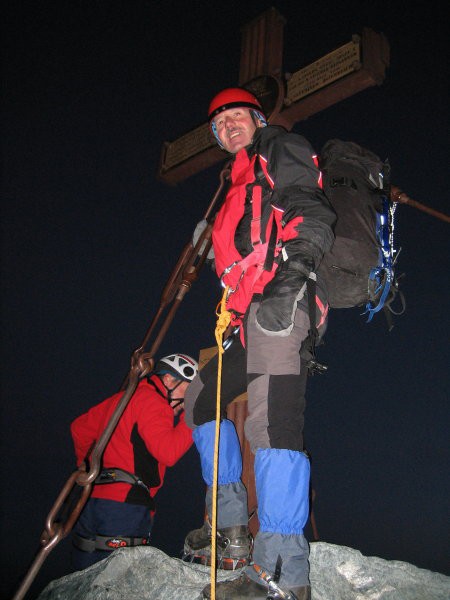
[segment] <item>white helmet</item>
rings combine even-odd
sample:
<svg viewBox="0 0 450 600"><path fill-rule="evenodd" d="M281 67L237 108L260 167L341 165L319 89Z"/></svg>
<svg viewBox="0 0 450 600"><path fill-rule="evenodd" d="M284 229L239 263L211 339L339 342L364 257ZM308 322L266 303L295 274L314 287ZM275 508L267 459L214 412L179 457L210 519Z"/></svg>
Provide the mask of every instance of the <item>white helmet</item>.
<svg viewBox="0 0 450 600"><path fill-rule="evenodd" d="M190 382L196 375L198 371L198 363L190 356L182 354L172 354L160 359L157 364L154 371L157 374L162 375L168 373L179 379Z"/></svg>

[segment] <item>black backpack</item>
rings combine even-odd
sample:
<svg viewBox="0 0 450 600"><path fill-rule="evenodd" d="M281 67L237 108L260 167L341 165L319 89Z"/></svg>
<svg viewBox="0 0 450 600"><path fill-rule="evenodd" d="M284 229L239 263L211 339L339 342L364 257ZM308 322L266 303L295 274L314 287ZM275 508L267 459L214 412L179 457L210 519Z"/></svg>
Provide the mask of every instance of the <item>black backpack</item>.
<svg viewBox="0 0 450 600"><path fill-rule="evenodd" d="M398 291L398 283L393 272L397 256L393 242L395 205L389 201L389 165L372 152L353 142L332 139L325 143L318 162L323 176L323 188L337 215L335 231L336 238L332 250L325 254L318 271L326 283L328 290L328 301L331 308L347 308L361 306L368 316L367 321L371 321L375 313L384 308L391 329L392 321L389 313L400 314L404 309L404 299L401 294L402 310L396 313L391 306Z"/></svg>

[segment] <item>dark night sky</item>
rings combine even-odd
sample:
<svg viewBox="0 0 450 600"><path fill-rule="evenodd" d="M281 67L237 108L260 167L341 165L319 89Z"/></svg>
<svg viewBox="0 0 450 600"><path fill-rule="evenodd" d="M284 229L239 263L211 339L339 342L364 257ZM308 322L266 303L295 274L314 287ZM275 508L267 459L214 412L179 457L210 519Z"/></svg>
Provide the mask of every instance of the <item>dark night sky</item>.
<svg viewBox="0 0 450 600"><path fill-rule="evenodd" d="M162 145L205 121L208 100L220 88L237 83L240 48L240 27L272 5L264 1L228 2L64 1L11 3L3 18L2 339L3 367L1 421L2 484L1 488L2 598L10 598L37 550L46 515L75 465L68 425L75 417L120 388L132 350L138 346L159 303L161 291L182 249L205 210L217 185L218 166L171 187L155 178ZM364 554L410 562L422 568L449 573L448 465L449 333L449 224L410 207L397 207L396 245L402 247L399 262L408 309L389 334L381 315L368 325L357 309L333 311L321 357L330 366L327 375L310 379L305 440L313 458L313 483L317 496L314 513L322 540L355 548ZM373 1L311 2L298 0L275 5L286 18L284 70L295 71L350 40L366 26L385 33L391 46L391 64L385 81L295 126L319 151L325 141L334 137L356 141L391 161L393 182L419 201L449 214L447 39L442 2L404 4ZM161 494L152 543L172 556L179 556L186 532L202 523L203 487L196 450L192 449L169 473ZM186 297L160 352L184 351L193 355L214 344L215 308L221 292L213 272L206 270ZM48 582L69 572L70 543L67 538L50 553L28 597L33 598Z"/></svg>

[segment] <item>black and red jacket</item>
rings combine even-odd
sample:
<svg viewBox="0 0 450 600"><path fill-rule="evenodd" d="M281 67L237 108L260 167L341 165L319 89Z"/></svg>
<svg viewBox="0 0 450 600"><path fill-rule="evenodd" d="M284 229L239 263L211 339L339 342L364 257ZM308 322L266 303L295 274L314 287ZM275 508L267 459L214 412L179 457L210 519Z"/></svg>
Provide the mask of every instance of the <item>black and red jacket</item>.
<svg viewBox="0 0 450 600"><path fill-rule="evenodd" d="M146 505L154 512L154 496L163 484L166 468L174 465L187 451L193 443L192 430L184 423L184 413L181 414L178 424L174 427L174 413L168 402L166 389L157 375L152 375L149 379L140 381L135 392L124 411L103 453L103 468L119 468L134 474L143 481L149 489L150 494L142 488L125 483L94 484L92 497ZM120 392L103 401L73 421L71 425L71 433L73 438L78 466L83 462L93 443L98 441L124 392Z"/></svg>
<svg viewBox="0 0 450 600"><path fill-rule="evenodd" d="M256 129L252 144L242 149L235 155L231 171L232 184L223 205L216 218L212 233L216 270L222 281L236 291L229 295L226 308L233 313L235 323L239 322L254 295L262 293L266 284L276 276L277 267L281 260L288 260L294 256L302 263L306 275L316 270L324 253L330 249L334 240L333 228L337 218L321 187L321 174L318 168L316 155L306 139L276 126L269 126ZM318 280L318 299L324 319L327 311L326 291ZM307 304L305 299L299 305L307 311ZM267 260L267 251L273 255Z"/></svg>

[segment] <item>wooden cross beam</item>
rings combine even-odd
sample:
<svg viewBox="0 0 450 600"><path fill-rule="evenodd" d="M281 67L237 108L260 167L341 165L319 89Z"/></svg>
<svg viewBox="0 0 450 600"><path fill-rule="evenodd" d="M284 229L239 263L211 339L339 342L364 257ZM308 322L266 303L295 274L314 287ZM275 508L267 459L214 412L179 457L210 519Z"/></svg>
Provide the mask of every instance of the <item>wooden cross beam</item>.
<svg viewBox="0 0 450 600"><path fill-rule="evenodd" d="M369 87L382 84L385 76L385 71L389 64L389 45L384 35L365 28L361 35L353 35L351 40L309 65L289 75L282 74L283 34L286 20L275 8L271 8L242 28L242 35L239 84L253 92L259 99L271 124L282 125L289 131L297 123L324 109ZM204 123L172 142L164 142L157 177L170 184L175 184L225 159L225 155L210 134L208 123Z"/></svg>
<svg viewBox="0 0 450 600"><path fill-rule="evenodd" d="M243 26L241 30L242 36L240 69L239 76L239 85L244 85L256 77L265 75L280 78L282 69L283 43L283 36L286 20L275 8L271 8L249 23Z"/></svg>

